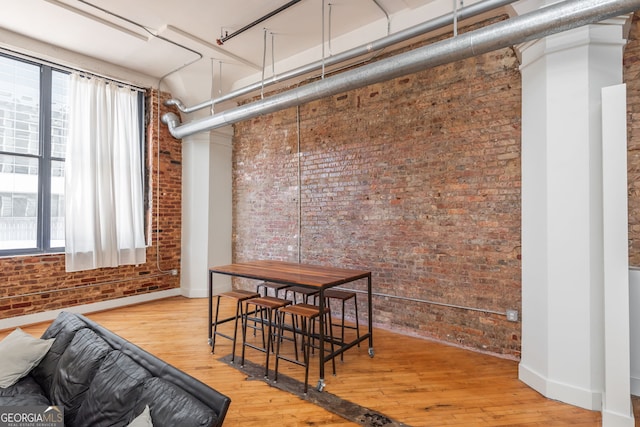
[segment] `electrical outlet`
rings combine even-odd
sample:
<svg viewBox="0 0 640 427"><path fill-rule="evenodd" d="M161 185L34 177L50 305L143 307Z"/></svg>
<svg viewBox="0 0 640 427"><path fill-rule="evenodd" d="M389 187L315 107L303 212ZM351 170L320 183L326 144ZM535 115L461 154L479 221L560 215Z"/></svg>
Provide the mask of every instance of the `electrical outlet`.
<svg viewBox="0 0 640 427"><path fill-rule="evenodd" d="M518 320L518 310L508 309L506 311L506 316L507 320L513 322L517 322Z"/></svg>
<svg viewBox="0 0 640 427"><path fill-rule="evenodd" d="M177 276L178 274L178 270L176 269L172 269L170 272L171 275L173 276Z"/></svg>

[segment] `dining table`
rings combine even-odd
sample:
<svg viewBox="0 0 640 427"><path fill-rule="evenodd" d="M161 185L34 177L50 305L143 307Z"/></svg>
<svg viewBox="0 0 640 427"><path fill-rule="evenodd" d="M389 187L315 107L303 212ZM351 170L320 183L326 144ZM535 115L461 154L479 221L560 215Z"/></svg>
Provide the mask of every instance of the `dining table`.
<svg viewBox="0 0 640 427"><path fill-rule="evenodd" d="M318 347L319 361L319 377L316 389L321 392L325 386L325 363L350 348L368 339L368 353L370 357L374 357L373 340L372 277L371 271L320 265L273 260L254 260L213 267L209 268L209 340L212 336L213 296L213 276L217 274L289 285L310 288L318 291L318 301L319 311L323 312L325 304L324 291L330 288L365 279L367 283L368 321L368 331L348 343L342 343L338 348L331 352L325 351L324 345L326 338L324 332L324 316L319 316Z"/></svg>

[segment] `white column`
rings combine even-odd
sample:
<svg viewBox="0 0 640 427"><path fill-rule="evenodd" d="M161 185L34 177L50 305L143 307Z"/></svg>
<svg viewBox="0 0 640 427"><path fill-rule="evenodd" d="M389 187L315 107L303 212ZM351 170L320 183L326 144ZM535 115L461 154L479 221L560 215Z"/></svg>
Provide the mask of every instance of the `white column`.
<svg viewBox="0 0 640 427"><path fill-rule="evenodd" d="M210 179L209 204L209 240L208 267L232 263L232 139L233 131L231 127L214 130L212 134L210 157L211 172ZM231 290L231 278L226 276L213 275L213 295Z"/></svg>
<svg viewBox="0 0 640 427"><path fill-rule="evenodd" d="M579 28L518 46L522 64L522 354L519 370L520 379L548 397L589 409L601 410L604 389L604 276L602 164L601 88L622 83L623 20L612 20ZM544 1L522 3L528 6L543 7Z"/></svg>
<svg viewBox="0 0 640 427"><path fill-rule="evenodd" d="M220 131L206 132L195 134L183 140L183 181L182 204L183 224L182 228L181 293L188 297L208 297L208 271L209 267L231 263L231 214L232 210L231 146L232 132L227 129ZM213 285L213 295L231 289L230 278L215 275Z"/></svg>
<svg viewBox="0 0 640 427"><path fill-rule="evenodd" d="M183 139L182 162L182 240L181 263L181 290L183 295L189 297L207 297L208 277L207 275L209 222L208 220L209 200L210 164L210 133L198 133Z"/></svg>

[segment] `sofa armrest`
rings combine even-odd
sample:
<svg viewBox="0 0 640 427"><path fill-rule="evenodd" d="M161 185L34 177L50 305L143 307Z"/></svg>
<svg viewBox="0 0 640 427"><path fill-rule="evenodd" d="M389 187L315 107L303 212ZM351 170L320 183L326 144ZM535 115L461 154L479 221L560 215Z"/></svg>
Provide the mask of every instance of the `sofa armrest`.
<svg viewBox="0 0 640 427"><path fill-rule="evenodd" d="M77 317L93 330L115 349L120 351L128 356L142 367L149 371L151 375L162 379L177 386L213 410L217 416L216 427L221 427L232 399L184 372L165 362L95 322L83 316L78 314Z"/></svg>

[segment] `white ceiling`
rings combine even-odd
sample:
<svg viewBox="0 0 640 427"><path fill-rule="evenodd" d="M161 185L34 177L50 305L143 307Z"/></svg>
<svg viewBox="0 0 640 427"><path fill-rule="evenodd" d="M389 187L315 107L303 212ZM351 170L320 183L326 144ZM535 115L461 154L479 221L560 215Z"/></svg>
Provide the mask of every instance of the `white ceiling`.
<svg viewBox="0 0 640 427"><path fill-rule="evenodd" d="M302 0L283 11L220 45L215 42L226 32L231 33L286 4L291 0L3 0L0 29L46 43L54 50L60 48L143 74L166 84L186 102L200 102L261 80L263 71L266 78L318 60L325 56L368 43L385 36L388 30L394 32L452 11L452 0L325 0L324 8L321 0ZM465 5L477 2L466 0Z"/></svg>

